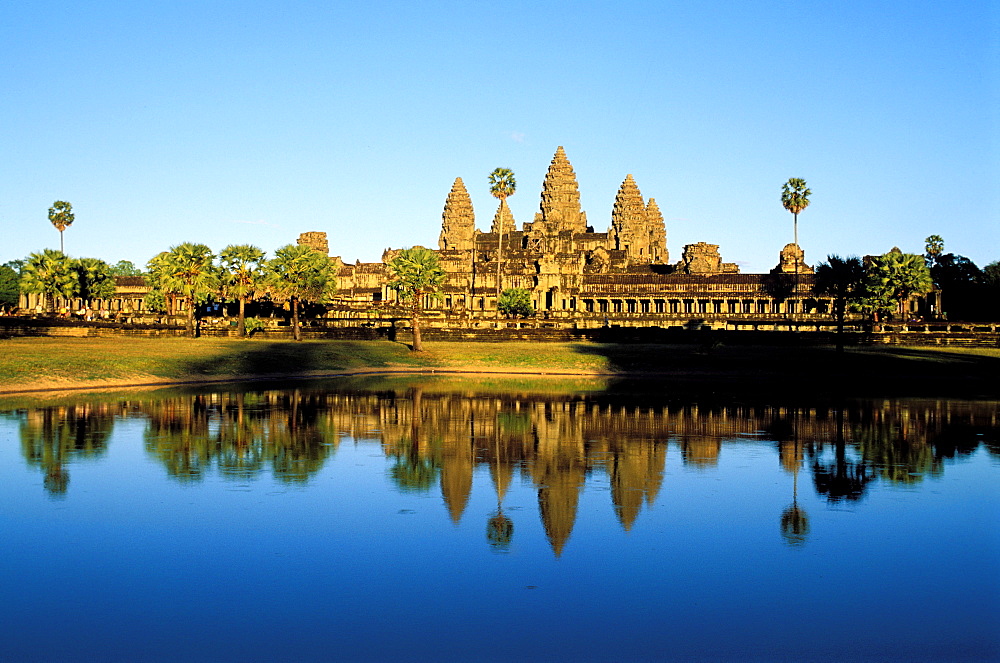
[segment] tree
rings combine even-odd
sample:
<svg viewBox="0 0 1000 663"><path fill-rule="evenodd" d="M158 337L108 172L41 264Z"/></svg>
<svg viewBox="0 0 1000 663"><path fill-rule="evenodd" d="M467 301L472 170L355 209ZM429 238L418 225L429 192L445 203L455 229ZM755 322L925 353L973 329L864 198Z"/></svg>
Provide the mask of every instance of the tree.
<svg viewBox="0 0 1000 663"><path fill-rule="evenodd" d="M142 276L142 271L134 265L131 261L125 260L119 260L116 264L111 266L111 272L113 276L129 277L136 276Z"/></svg>
<svg viewBox="0 0 1000 663"><path fill-rule="evenodd" d="M933 264L930 268L931 277L936 287L942 291L942 308L954 319L970 320L979 319L989 319L992 312L982 305L987 297L986 277L976 264L967 257L950 253L937 255Z"/></svg>
<svg viewBox="0 0 1000 663"><path fill-rule="evenodd" d="M276 249L274 258L267 262L264 279L268 290L273 298L288 302L292 315L293 338L297 341L302 341L299 320L299 309L301 301L320 303L333 291L336 282L332 264L327 256L306 245L289 245Z"/></svg>
<svg viewBox="0 0 1000 663"><path fill-rule="evenodd" d="M257 293L262 286L262 280L264 272L264 251L252 245L230 245L220 252L220 283L223 296L237 298L239 303L237 335L241 337L246 336L245 313L246 302Z"/></svg>
<svg viewBox="0 0 1000 663"><path fill-rule="evenodd" d="M811 194L811 190L807 188L805 180L798 178L791 178L782 186L782 192L781 201L784 208L793 214L794 224L794 243L798 248L797 223L797 216L808 206L810 202L808 198Z"/></svg>
<svg viewBox="0 0 1000 663"><path fill-rule="evenodd" d="M929 235L925 240L925 260L928 267L933 267L937 261L937 257L943 253L944 243L943 238L939 235Z"/></svg>
<svg viewBox="0 0 1000 663"><path fill-rule="evenodd" d="M833 303L833 315L837 323L837 352L843 352L843 341L842 337L846 315L849 306L860 301L864 295L865 277L865 270L860 258L852 256L845 259L835 255L829 255L826 262L820 264L816 267L814 289L815 294L831 296Z"/></svg>
<svg viewBox="0 0 1000 663"><path fill-rule="evenodd" d="M116 288L115 281L111 266L102 260L94 258L82 258L75 261L74 268L76 272L78 281L78 296L85 301L96 299L108 299L114 296Z"/></svg>
<svg viewBox="0 0 1000 663"><path fill-rule="evenodd" d="M984 279L987 285L994 288L1000 288L1000 261L994 261L984 266L983 271Z"/></svg>
<svg viewBox="0 0 1000 663"><path fill-rule="evenodd" d="M882 256L873 257L867 270L866 287L869 297L876 301L894 301L896 310L901 320L905 320L905 302L912 295L924 294L934 289L930 273L922 256L902 253L897 247Z"/></svg>
<svg viewBox="0 0 1000 663"><path fill-rule="evenodd" d="M7 310L13 309L17 307L19 302L22 261L10 261L0 266L0 309Z"/></svg>
<svg viewBox="0 0 1000 663"><path fill-rule="evenodd" d="M413 352L423 352L419 321L423 311L425 297L437 297L446 277L440 265L437 253L423 247L416 246L411 248L401 250L388 264L392 277L387 286L398 293L400 300L411 302L411 321L413 333Z"/></svg>
<svg viewBox="0 0 1000 663"><path fill-rule="evenodd" d="M21 274L21 286L22 292L43 295L46 304L45 308L48 313L53 312L56 297L70 298L76 295L79 287L78 275L74 269L74 261L60 251L46 249L39 253L34 253L29 256Z"/></svg>
<svg viewBox="0 0 1000 663"><path fill-rule="evenodd" d="M195 308L209 298L217 289L218 277L212 262L214 257L209 247L203 244L183 243L161 253L149 261L148 267L152 275L152 279L165 295L179 297L186 306L186 327L189 337L196 337L195 320Z"/></svg>
<svg viewBox="0 0 1000 663"><path fill-rule="evenodd" d="M60 233L60 253L64 252L63 237L63 231L73 223L75 219L75 215L72 211L72 206L69 202L61 201L55 201L48 211L48 217L50 221Z"/></svg>
<svg viewBox="0 0 1000 663"><path fill-rule="evenodd" d="M502 292L498 301L498 306L503 314L509 317L527 317L534 314L534 309L532 305L530 292L524 289L518 288L506 289Z"/></svg>
<svg viewBox="0 0 1000 663"><path fill-rule="evenodd" d="M500 201L499 208L503 207L506 199L514 194L516 190L516 182L513 172L506 168L497 168L489 175L490 193ZM501 312L499 306L499 302L502 291L502 278L501 274L503 242L503 229L501 225L498 235L496 294L498 305L496 315L499 320Z"/></svg>

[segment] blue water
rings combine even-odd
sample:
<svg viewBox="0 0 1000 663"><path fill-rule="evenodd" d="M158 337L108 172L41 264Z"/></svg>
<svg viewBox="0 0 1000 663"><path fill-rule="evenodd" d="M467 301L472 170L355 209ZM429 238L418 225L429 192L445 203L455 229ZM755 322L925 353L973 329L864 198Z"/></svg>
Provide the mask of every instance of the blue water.
<svg viewBox="0 0 1000 663"><path fill-rule="evenodd" d="M0 598L0 661L631 660L954 661L1000 659L1000 430L997 403L945 401L853 401L829 404L659 399L637 386L571 392L533 385L514 390L411 381L364 386L312 382L290 390L136 392L117 396L61 396L0 414Z"/></svg>

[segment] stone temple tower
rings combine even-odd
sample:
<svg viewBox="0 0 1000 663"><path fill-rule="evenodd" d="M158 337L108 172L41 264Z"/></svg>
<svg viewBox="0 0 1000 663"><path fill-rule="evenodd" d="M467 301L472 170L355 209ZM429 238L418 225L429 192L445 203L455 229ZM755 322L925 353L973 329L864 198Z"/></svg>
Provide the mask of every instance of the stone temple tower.
<svg viewBox="0 0 1000 663"><path fill-rule="evenodd" d="M496 233L502 232L508 234L516 231L516 223L512 214L505 200L501 200L496 213L494 217L491 232Z"/></svg>
<svg viewBox="0 0 1000 663"><path fill-rule="evenodd" d="M629 258L642 262L657 263L665 263L668 259L665 224L659 208L654 199L650 199L648 203L644 203L641 193L630 173L622 184L616 197L612 213L612 220L609 236L614 242L614 248L626 251Z"/></svg>
<svg viewBox="0 0 1000 663"><path fill-rule="evenodd" d="M610 234L615 243L615 249L624 250L630 258L641 258L645 259L649 257L650 241L649 225L647 221L646 206L632 175L628 174L622 184L616 196L612 213L612 218Z"/></svg>
<svg viewBox="0 0 1000 663"><path fill-rule="evenodd" d="M475 229L475 218L471 199L460 176L455 181L451 190L446 200L442 217L442 229L439 239L439 248L443 251L457 250L464 251L473 249Z"/></svg>
<svg viewBox="0 0 1000 663"><path fill-rule="evenodd" d="M655 199L650 198L646 207L646 213L648 229L650 240L649 246L651 262L665 264L669 262L669 253L667 247L667 240L665 223Z"/></svg>
<svg viewBox="0 0 1000 663"><path fill-rule="evenodd" d="M553 233L568 231L575 233L583 233L587 231L587 223L586 214L581 211L579 190L575 174L562 146L558 146L543 182L540 207L540 212L535 215L534 222L544 226L546 232Z"/></svg>

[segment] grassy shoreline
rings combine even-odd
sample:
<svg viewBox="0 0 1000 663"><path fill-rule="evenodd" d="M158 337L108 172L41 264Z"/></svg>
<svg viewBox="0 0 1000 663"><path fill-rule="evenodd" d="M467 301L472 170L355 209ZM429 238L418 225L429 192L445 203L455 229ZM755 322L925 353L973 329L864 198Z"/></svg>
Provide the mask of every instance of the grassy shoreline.
<svg viewBox="0 0 1000 663"><path fill-rule="evenodd" d="M1000 348L888 347L853 349L839 356L829 347L727 346L709 349L688 345L568 343L427 343L427 352L415 355L404 345L387 341L271 341L224 339L145 338L19 338L0 341L0 393L210 382L394 372L516 373L557 375L648 376L734 386L784 387L791 390L857 387L867 393L881 388L947 395L954 393L995 398L1000 370Z"/></svg>

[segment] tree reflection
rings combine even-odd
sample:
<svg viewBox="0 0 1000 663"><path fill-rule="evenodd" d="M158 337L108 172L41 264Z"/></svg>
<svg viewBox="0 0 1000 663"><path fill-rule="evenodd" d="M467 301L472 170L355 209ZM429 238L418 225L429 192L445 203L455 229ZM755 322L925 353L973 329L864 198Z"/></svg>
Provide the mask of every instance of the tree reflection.
<svg viewBox="0 0 1000 663"><path fill-rule="evenodd" d="M833 462L822 462L817 454L812 466L814 484L818 493L826 496L829 502L836 503L843 501L858 501L863 497L868 486L877 476L874 470L868 463L848 459L846 441L844 435L844 410L840 407L836 413L836 437L834 445L835 453Z"/></svg>
<svg viewBox="0 0 1000 663"><path fill-rule="evenodd" d="M104 454L114 425L114 414L111 405L74 405L69 406L37 408L26 412L21 422L20 435L22 454L29 466L39 467L44 473L43 487L51 497L60 498L66 495L70 480L68 465L78 460L98 458Z"/></svg>
<svg viewBox="0 0 1000 663"><path fill-rule="evenodd" d="M146 450L162 463L170 476L182 482L200 481L215 467L226 479L253 480L269 465L274 478L284 482L303 483L318 472L340 439L328 420L320 415L320 409L314 397L292 392L266 392L249 397L245 394L200 394L167 398L151 402L146 408L150 420L145 435Z"/></svg>
<svg viewBox="0 0 1000 663"><path fill-rule="evenodd" d="M198 482L215 474L226 480L253 481L268 473L277 481L306 485L322 469L342 438L379 444L389 462L387 480L402 493L439 492L446 516L459 526L476 482L488 476L496 495L496 509L485 515L485 536L492 551L509 551L515 527L508 496L516 480L533 491L544 534L555 556L563 555L575 529L584 486L597 479L622 531L633 530L660 497L669 449L681 460L680 472L718 473L725 446L765 439L792 480L792 503L780 513L780 533L787 545L802 546L808 537L811 521L799 501L798 476L804 467L813 479L804 503L814 494L830 503L858 503L879 481L908 484L943 472L948 461L973 453L982 445L997 453L997 403L887 400L815 405L674 400L604 394L553 393L437 388L433 382L413 381L408 387L359 390L321 386L294 389L133 395L115 404L39 408L19 413L22 453L29 464L42 469L46 492L55 496L67 494L71 461L103 454L116 417L142 417L147 421L143 436L147 452L177 482Z"/></svg>

